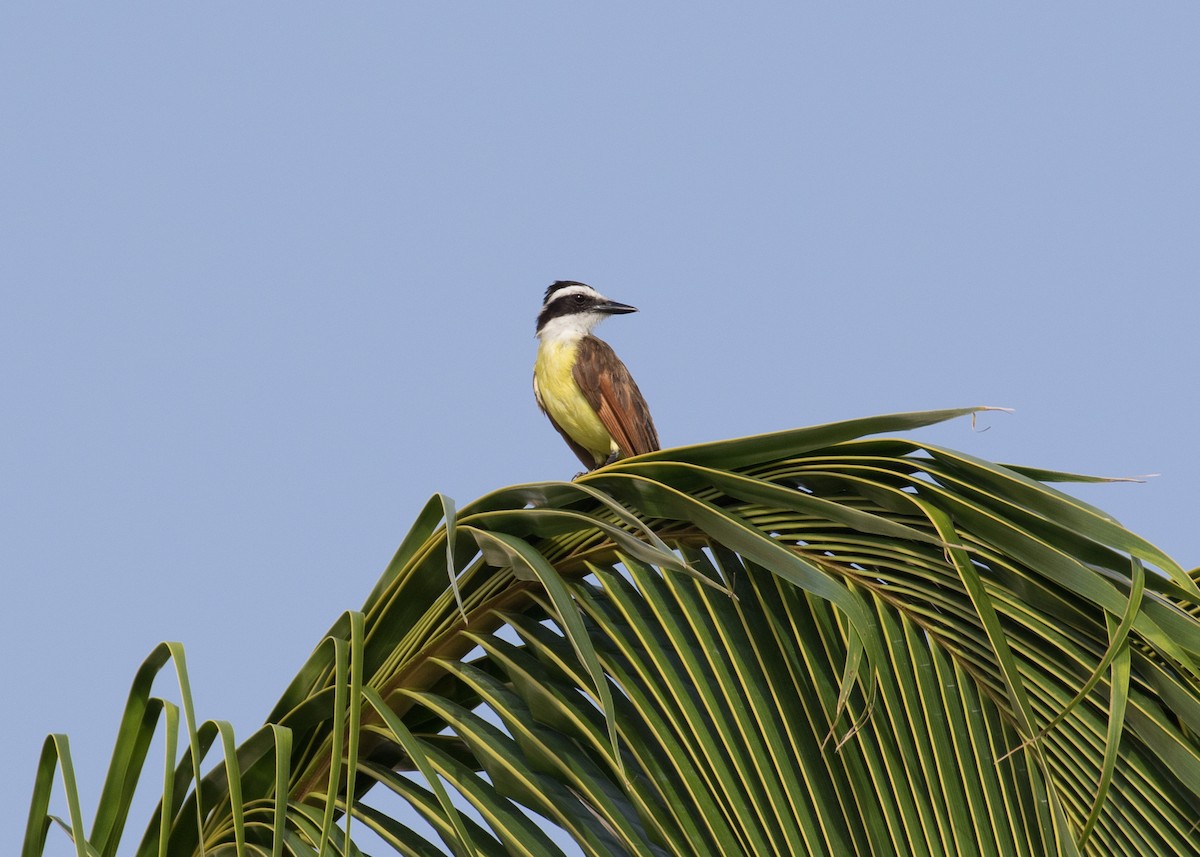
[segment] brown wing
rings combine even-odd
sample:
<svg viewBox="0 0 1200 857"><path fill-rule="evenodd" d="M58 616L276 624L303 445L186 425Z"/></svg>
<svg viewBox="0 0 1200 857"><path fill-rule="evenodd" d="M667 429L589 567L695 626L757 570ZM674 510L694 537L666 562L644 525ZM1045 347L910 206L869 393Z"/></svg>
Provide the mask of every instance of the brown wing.
<svg viewBox="0 0 1200 857"><path fill-rule="evenodd" d="M660 449L658 436L645 400L629 372L608 344L593 336L586 336L580 342L573 371L574 378L584 395L619 448L621 458L636 455Z"/></svg>

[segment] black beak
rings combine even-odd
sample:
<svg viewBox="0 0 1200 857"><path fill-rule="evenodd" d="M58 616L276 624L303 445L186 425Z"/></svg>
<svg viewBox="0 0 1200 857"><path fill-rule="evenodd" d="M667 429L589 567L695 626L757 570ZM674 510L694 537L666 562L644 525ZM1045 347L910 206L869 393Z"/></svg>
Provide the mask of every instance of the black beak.
<svg viewBox="0 0 1200 857"><path fill-rule="evenodd" d="M605 301L597 305L594 309L607 314L624 314L638 312L637 308L629 305L605 299Z"/></svg>

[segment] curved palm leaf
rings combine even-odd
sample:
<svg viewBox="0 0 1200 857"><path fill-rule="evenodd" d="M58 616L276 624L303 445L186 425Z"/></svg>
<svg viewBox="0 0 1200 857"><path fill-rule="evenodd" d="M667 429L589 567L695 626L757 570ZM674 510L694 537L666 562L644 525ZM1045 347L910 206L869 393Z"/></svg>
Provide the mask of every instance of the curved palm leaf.
<svg viewBox="0 0 1200 857"><path fill-rule="evenodd" d="M164 778L164 800L138 854L356 854L354 830L367 826L402 854L557 854L554 826L589 854L1106 854L1187 853L1200 812L1200 588L1179 565L1103 513L1045 484L1084 477L999 465L907 439L866 438L970 413L966 410L879 417L642 455L569 482L523 485L490 494L456 512L444 497L431 499L360 613L344 615L294 679L262 729L235 750L225 724L189 725L189 752ZM154 655L135 684L92 837L84 838L76 804L67 826L83 853L114 854L149 736L165 710L169 737L179 729L175 706L149 697L149 681L171 654L185 679L180 653L168 649ZM50 781L67 744L56 737L42 756L25 854L41 853ZM437 845L371 805L372 785L401 796L441 837ZM219 736L226 761L199 778L201 759Z"/></svg>

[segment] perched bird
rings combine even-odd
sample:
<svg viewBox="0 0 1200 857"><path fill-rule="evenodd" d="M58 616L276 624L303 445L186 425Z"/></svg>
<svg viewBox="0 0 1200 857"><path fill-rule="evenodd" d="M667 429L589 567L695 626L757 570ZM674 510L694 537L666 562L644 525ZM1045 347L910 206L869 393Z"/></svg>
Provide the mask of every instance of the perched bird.
<svg viewBox="0 0 1200 857"><path fill-rule="evenodd" d="M547 288L535 331L540 341L534 368L533 386L537 403L588 471L622 458L660 449L658 437L647 405L631 375L609 345L591 334L591 330L609 315L637 312L637 308L607 299L590 286L574 281L556 281Z"/></svg>

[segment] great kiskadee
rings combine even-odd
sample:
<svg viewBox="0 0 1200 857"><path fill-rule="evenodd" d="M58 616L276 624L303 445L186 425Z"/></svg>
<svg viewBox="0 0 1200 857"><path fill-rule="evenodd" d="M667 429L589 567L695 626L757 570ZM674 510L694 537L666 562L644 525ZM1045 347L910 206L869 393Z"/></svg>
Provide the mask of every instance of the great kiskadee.
<svg viewBox="0 0 1200 857"><path fill-rule="evenodd" d="M556 281L547 288L535 331L540 341L534 368L533 386L537 403L588 471L622 458L660 449L658 437L647 405L630 373L607 343L590 334L593 327L610 315L637 312L636 308L607 299L590 286L574 281Z"/></svg>

